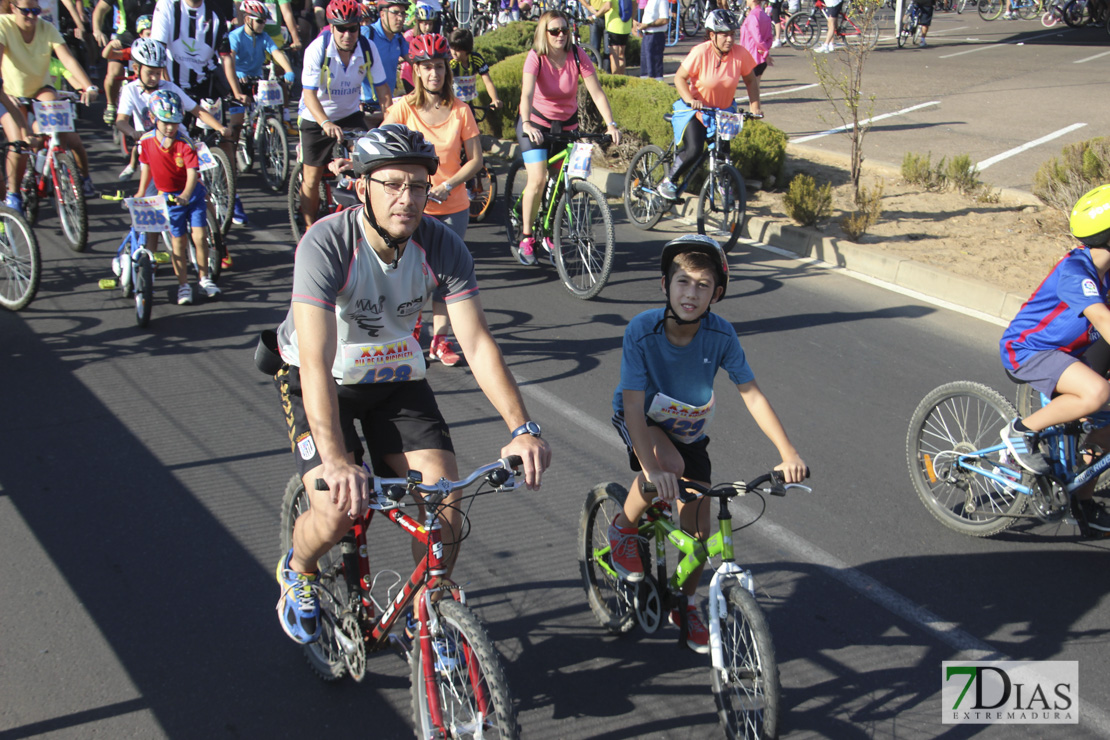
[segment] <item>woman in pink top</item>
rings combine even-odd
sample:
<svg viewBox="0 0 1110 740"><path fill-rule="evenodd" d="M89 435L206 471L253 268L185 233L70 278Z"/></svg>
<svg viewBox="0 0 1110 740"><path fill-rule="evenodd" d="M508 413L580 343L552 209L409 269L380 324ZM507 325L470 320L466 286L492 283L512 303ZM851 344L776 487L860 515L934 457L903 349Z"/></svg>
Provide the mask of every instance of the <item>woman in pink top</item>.
<svg viewBox="0 0 1110 740"><path fill-rule="evenodd" d="M529 180L522 191L522 237L519 247L519 259L523 265L535 264L533 229L541 193L546 180L548 152L545 137L554 122L560 124L563 130L572 130L578 127L577 80L581 77L599 112L608 123L607 132L618 145L620 137L608 100L599 83L595 69L584 52L575 45L573 56L567 52L570 42L568 17L560 11L547 11L541 17L536 28L533 47L524 62L520 107L515 130ZM553 245L545 244L549 252Z"/></svg>
<svg viewBox="0 0 1110 740"><path fill-rule="evenodd" d="M770 51L774 38L774 30L772 22L764 10L764 0L746 0L749 11L741 27L739 35L739 44L751 54L757 64L751 77L744 80L749 96L751 113L762 116L759 92L760 80L770 58Z"/></svg>

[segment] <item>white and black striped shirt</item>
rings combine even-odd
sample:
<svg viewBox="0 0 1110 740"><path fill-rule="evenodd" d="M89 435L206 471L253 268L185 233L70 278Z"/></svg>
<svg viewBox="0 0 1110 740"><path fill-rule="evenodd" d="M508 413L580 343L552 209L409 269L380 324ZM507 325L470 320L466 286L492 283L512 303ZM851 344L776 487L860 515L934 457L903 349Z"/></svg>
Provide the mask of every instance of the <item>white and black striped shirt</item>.
<svg viewBox="0 0 1110 740"><path fill-rule="evenodd" d="M164 44L167 50L167 70L172 81L187 91L206 79L218 68L218 54L229 52L225 19L218 14L209 0L203 0L198 8L192 8L183 0L159 0L153 16L151 38Z"/></svg>

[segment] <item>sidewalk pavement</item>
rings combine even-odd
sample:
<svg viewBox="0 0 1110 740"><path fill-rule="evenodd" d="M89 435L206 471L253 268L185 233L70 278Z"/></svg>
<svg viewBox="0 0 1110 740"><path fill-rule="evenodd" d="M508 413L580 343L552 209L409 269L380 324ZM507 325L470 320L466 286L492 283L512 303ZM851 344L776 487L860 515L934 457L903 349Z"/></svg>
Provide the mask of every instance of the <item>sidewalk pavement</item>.
<svg viewBox="0 0 1110 740"><path fill-rule="evenodd" d="M787 252L866 276L872 280L900 287L1007 322L1016 314L1029 295L1011 293L990 284L949 273L941 269L843 239L826 236L816 230L773 219L747 215L741 236ZM624 175L595 165L589 179L611 198L623 198ZM498 141L483 136L487 154L508 161L516 156L518 146L515 141L502 140ZM696 197L686 195L674 205L675 217L694 226L696 215ZM1043 205L1031 194L1021 190L1001 189L1001 200L1021 205ZM892 165L866 161L864 171L885 176L900 176L900 169ZM787 149L803 156L811 149L791 144ZM819 155L825 159L838 156L822 150Z"/></svg>

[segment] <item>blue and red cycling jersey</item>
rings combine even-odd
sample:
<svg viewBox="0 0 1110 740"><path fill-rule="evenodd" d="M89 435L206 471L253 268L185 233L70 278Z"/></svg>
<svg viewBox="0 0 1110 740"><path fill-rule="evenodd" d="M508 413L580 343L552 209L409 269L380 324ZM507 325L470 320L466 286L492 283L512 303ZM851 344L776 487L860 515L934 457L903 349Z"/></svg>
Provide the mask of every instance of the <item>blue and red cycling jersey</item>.
<svg viewBox="0 0 1110 740"><path fill-rule="evenodd" d="M1110 283L1106 277L1100 277L1087 248L1076 248L1058 263L1022 307L1006 329L1000 342L1000 354L1005 368L1013 372L1037 352L1059 350L1079 358L1100 335L1083 314L1083 310L1096 303L1106 303Z"/></svg>

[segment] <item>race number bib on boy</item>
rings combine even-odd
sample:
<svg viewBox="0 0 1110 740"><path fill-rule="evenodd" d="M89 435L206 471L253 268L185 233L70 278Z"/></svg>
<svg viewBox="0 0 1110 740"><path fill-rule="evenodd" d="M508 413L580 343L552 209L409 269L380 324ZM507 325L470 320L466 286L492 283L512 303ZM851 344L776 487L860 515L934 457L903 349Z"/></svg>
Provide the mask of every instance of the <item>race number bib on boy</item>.
<svg viewBox="0 0 1110 740"><path fill-rule="evenodd" d="M74 132L73 109L69 101L36 101L33 104L35 119L42 133L49 134Z"/></svg>
<svg viewBox="0 0 1110 740"><path fill-rule="evenodd" d="M453 78L453 92L456 98L464 102L469 102L473 100L477 97L476 76L472 75L461 75Z"/></svg>
<svg viewBox="0 0 1110 740"><path fill-rule="evenodd" d="M207 145L201 141L196 144L196 151L198 158L198 168L201 172L213 169L218 166Z"/></svg>
<svg viewBox="0 0 1110 740"><path fill-rule="evenodd" d="M346 344L342 346L342 363L343 375L341 383L347 385L370 383L403 382L419 380L425 378L426 366L422 350L412 335L388 343Z"/></svg>
<svg viewBox="0 0 1110 740"><path fill-rule="evenodd" d="M167 204L164 195L157 195L140 198L126 198L125 202L130 212L133 226L138 232L161 232L169 228L169 217Z"/></svg>
<svg viewBox="0 0 1110 740"><path fill-rule="evenodd" d="M658 392L653 399L646 416L661 426L673 440L684 443L692 443L702 435L712 419L714 412L715 396L711 395L709 402L702 406L693 406Z"/></svg>
<svg viewBox="0 0 1110 740"><path fill-rule="evenodd" d="M281 106L283 101L281 88L278 82L274 80L260 80L257 85L255 100L256 104L266 107Z"/></svg>
<svg viewBox="0 0 1110 740"><path fill-rule="evenodd" d="M205 99L200 101L200 107L204 110L211 114L216 121L222 121L222 99L212 100ZM208 125L202 120L198 118L196 123L202 128L212 130L212 127Z"/></svg>

